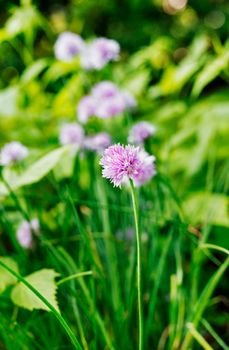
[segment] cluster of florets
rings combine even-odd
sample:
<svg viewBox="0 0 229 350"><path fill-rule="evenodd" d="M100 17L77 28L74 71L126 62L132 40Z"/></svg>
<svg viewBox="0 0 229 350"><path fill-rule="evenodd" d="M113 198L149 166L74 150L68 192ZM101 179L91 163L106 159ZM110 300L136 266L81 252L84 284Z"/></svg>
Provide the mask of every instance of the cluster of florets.
<svg viewBox="0 0 229 350"><path fill-rule="evenodd" d="M83 68L87 70L99 70L103 68L108 62L118 60L120 51L120 47L118 43L114 40L109 39L105 38L98 38L89 43L87 43L83 40L81 36L71 32L63 32L58 38L56 42L54 47L55 55L58 60L69 62L74 59L78 56L80 59L80 63Z"/></svg>
<svg viewBox="0 0 229 350"><path fill-rule="evenodd" d="M142 148L129 145L125 146L118 144L111 146L105 150L103 155L100 161L102 168L102 175L111 181L115 187L120 187L124 183L128 183L129 179L133 181L134 186L141 186L152 178L156 173L154 164L155 158L154 156L150 155L144 150Z"/></svg>
<svg viewBox="0 0 229 350"><path fill-rule="evenodd" d="M70 144L75 145L76 149L87 150L94 151L100 153L111 144L111 138L109 134L105 132L100 132L96 134L92 135L86 136L83 128L80 124L76 123L70 123L65 125L61 128L60 133L59 140L62 145L68 145Z"/></svg>
<svg viewBox="0 0 229 350"><path fill-rule="evenodd" d="M29 152L27 147L24 146L24 145L17 141L13 141L4 145L2 149L0 151L0 165L7 166L16 164L21 161L25 158L27 157Z"/></svg>
<svg viewBox="0 0 229 350"><path fill-rule="evenodd" d="M136 102L134 98L130 93L126 91L122 91L113 83L109 81L103 81L94 86L92 90L90 95L84 96L80 101L77 107L77 114L78 120L82 123L86 123L90 117L96 116L102 119L107 119L118 115L122 113L127 109L132 108L136 106Z"/></svg>
<svg viewBox="0 0 229 350"><path fill-rule="evenodd" d="M142 145L146 139L147 139L155 134L156 130L155 126L152 124L146 121L142 121L138 123L137 123L130 129L128 137L128 142L138 145Z"/></svg>

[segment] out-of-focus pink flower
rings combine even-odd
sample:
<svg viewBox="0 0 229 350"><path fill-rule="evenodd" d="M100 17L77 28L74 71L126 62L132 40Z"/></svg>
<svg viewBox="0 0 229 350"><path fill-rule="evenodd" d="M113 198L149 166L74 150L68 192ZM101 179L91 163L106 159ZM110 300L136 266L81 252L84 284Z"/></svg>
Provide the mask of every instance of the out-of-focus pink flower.
<svg viewBox="0 0 229 350"><path fill-rule="evenodd" d="M144 121L143 121L134 125L131 129L129 133L128 140L131 143L138 144L142 144L145 140L146 139L155 134L156 129L155 126L148 122Z"/></svg>
<svg viewBox="0 0 229 350"><path fill-rule="evenodd" d="M7 144L1 149L0 154L0 165L4 165L5 166L14 164L22 160L28 156L28 148L23 145L19 142L15 141L12 142Z"/></svg>
<svg viewBox="0 0 229 350"><path fill-rule="evenodd" d="M123 112L126 107L125 100L123 96L117 86L113 83L109 81L103 81L103 82L96 84L92 90L92 95L95 99L97 101L96 114L99 118L106 119L112 117L119 114Z"/></svg>
<svg viewBox="0 0 229 350"><path fill-rule="evenodd" d="M18 228L16 235L18 241L21 246L26 249L29 249L33 247L34 240L33 239L33 232L35 235L39 235L40 231L40 227L38 219L33 219L31 222L25 221L22 222Z"/></svg>
<svg viewBox="0 0 229 350"><path fill-rule="evenodd" d="M122 91L113 83L109 81L102 81L94 86L92 90L91 95L88 95L82 98L79 103L77 109L78 116L78 120L83 123L87 121L90 116L96 116L102 119L105 119L113 117L122 113L128 108L133 108L135 104L134 102L135 100L133 96L127 92Z"/></svg>
<svg viewBox="0 0 229 350"><path fill-rule="evenodd" d="M139 186L150 180L155 173L155 169L154 165L155 157L150 155L146 152L137 147L129 145L125 146L118 144L111 146L105 150L103 156L100 161L103 169L102 172L103 177L107 178L112 182L115 187L120 187L122 183L126 183L128 179L132 179L135 186Z"/></svg>
<svg viewBox="0 0 229 350"><path fill-rule="evenodd" d="M85 44L82 38L78 35L74 33L70 32L65 32L61 34L60 34L54 46L55 57L59 60L68 62L73 60L75 56L79 55L84 49L85 45Z"/></svg>
<svg viewBox="0 0 229 350"><path fill-rule="evenodd" d="M84 96L80 101L77 107L77 112L78 120L82 123L86 123L88 119L92 116L96 115L96 110L97 102L95 98L93 96L87 95L88 96Z"/></svg>
<svg viewBox="0 0 229 350"><path fill-rule="evenodd" d="M151 156L145 151L142 149L140 149L138 154L138 158L141 165L139 166L138 173L134 176L133 181L135 186L141 186L145 183L149 181L156 173L155 165L154 163L156 159L155 156L151 155Z"/></svg>
<svg viewBox="0 0 229 350"><path fill-rule="evenodd" d="M95 39L92 43L87 45L82 52L81 57L81 66L87 70L93 70L91 69L99 70L103 68L109 61L114 61L118 59L119 58L120 48L119 43L114 40L109 39L105 38L97 38L99 39Z"/></svg>
<svg viewBox="0 0 229 350"><path fill-rule="evenodd" d="M113 97L120 94L118 87L113 83L110 81L102 81L94 86L92 90L92 95L97 99L101 99L106 98Z"/></svg>
<svg viewBox="0 0 229 350"><path fill-rule="evenodd" d="M97 134L92 136L89 136L85 138L84 147L89 150L99 152L97 153L102 153L111 143L111 138L109 134L105 132L101 132Z"/></svg>
<svg viewBox="0 0 229 350"><path fill-rule="evenodd" d="M120 94L118 94L116 95L108 98L104 98L101 102L101 103L97 105L96 114L99 118L104 119L106 119L117 115L122 113L125 109L125 102L123 98Z"/></svg>
<svg viewBox="0 0 229 350"><path fill-rule="evenodd" d="M81 146L83 142L84 138L84 131L81 125L80 125L76 123L70 123L65 125L61 128L59 140L62 145L74 144L78 146Z"/></svg>

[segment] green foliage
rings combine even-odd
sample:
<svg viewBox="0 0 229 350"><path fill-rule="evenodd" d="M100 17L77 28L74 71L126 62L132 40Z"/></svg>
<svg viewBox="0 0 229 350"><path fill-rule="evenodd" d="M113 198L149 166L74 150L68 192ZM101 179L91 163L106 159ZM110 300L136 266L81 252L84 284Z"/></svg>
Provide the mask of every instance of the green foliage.
<svg viewBox="0 0 229 350"><path fill-rule="evenodd" d="M8 286L13 285L17 282L17 279L13 276L6 270L1 266L0 267L0 293L2 293ZM19 272L17 263L12 259L8 257L1 257L0 260L8 266L17 273Z"/></svg>
<svg viewBox="0 0 229 350"><path fill-rule="evenodd" d="M71 147L63 147L56 150L52 151L47 154L30 166L21 174L15 171L10 171L12 170L6 168L3 172L4 181L8 184L0 183L0 195L6 196L5 195L9 194L9 189L14 190L18 189L21 187L30 185L38 182L42 180L49 172L55 168L58 163L65 154L70 151Z"/></svg>
<svg viewBox="0 0 229 350"><path fill-rule="evenodd" d="M55 281L55 277L59 276L54 270L48 269L43 269L33 273L30 275L25 277L25 280L31 284L58 312L59 310L56 297L57 287ZM42 309L40 310L50 311L50 309L30 290L20 281L12 290L11 295L11 299L15 305L25 308L31 311L35 309Z"/></svg>
<svg viewBox="0 0 229 350"><path fill-rule="evenodd" d="M98 155L69 146L60 148L58 137L62 125L76 121L76 106L82 97L90 92L93 85L103 80L111 80L137 97L137 108L111 120L100 120L93 118L84 127L87 136L103 130L110 133L114 142L126 143L130 127L137 121L146 120L155 125L157 132L145 145L148 152L156 156L157 176L148 184L138 190L142 244L142 272L144 323L144 349L171 350L227 349L225 301L227 286L225 275L228 264L228 240L229 214L228 209L229 167L228 163L229 101L228 5L226 1L193 1L178 11L170 7L170 1L99 1L36 2L36 7L30 0L24 0L17 7L11 0L1 5L6 14L1 16L0 45L0 149L7 142L19 140L29 148L29 157L17 165L0 168L0 259L13 273L0 266L0 350L27 349L59 349L65 347L88 350L136 350L138 341L136 274L136 248L129 189L114 189L102 179ZM78 58L70 62L59 62L54 57L53 48L57 35L66 30L78 33L88 40L101 35L118 40L121 46L120 60L106 66L102 71L83 71ZM29 221L37 217L40 223L40 235L32 232L34 243L31 249L23 249L17 240L17 229L23 220ZM59 282L54 281L58 275L64 276Z"/></svg>

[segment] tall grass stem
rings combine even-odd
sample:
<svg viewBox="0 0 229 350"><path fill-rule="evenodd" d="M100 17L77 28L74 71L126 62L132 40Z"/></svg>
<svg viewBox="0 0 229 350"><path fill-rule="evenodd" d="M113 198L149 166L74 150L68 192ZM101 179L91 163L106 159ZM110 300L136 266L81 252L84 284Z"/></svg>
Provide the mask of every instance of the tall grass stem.
<svg viewBox="0 0 229 350"><path fill-rule="evenodd" d="M139 227L139 222L138 207L136 193L133 183L133 182L130 178L130 185L132 201L134 214L135 226L136 233L137 251L137 281L138 303L138 319L139 325L138 323L139 331L139 345L138 350L143 350L143 315L142 294L142 290L141 269L141 239Z"/></svg>

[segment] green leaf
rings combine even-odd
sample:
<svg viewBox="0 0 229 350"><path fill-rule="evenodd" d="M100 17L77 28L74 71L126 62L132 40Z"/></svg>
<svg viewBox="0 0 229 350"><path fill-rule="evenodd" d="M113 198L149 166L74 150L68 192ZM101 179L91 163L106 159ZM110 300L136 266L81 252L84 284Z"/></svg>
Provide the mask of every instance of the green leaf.
<svg viewBox="0 0 229 350"><path fill-rule="evenodd" d="M69 74L73 73L77 73L79 70L79 61L77 58L71 62L58 61L54 61L50 67L45 73L44 76L44 80L45 84L50 84L48 83L53 82Z"/></svg>
<svg viewBox="0 0 229 350"><path fill-rule="evenodd" d="M16 114L18 108L17 107L17 103L19 95L19 90L17 86L12 86L0 91L0 107L1 105L0 112L0 116L3 117L9 117Z"/></svg>
<svg viewBox="0 0 229 350"><path fill-rule="evenodd" d="M38 27L42 27L43 21L44 21L41 15L36 9L34 6L27 6L23 7L19 7L15 8L12 15L7 21L5 25L6 30L8 35L8 39L12 38L19 34L23 32L31 31Z"/></svg>
<svg viewBox="0 0 229 350"><path fill-rule="evenodd" d="M33 273L24 279L31 284L58 312L59 310L56 297L57 290L57 286L55 281L55 277L59 275L58 273L51 269L43 269ZM21 307L25 308L29 310L40 309L47 311L51 310L27 287L20 281L13 289L11 293L11 298L14 304Z"/></svg>
<svg viewBox="0 0 229 350"><path fill-rule="evenodd" d="M142 69L136 72L135 70L134 74L132 74L123 82L122 87L123 89L128 91L132 93L133 95L138 96L142 94L146 88L147 84L148 85L150 78L150 71L146 69Z"/></svg>
<svg viewBox="0 0 229 350"><path fill-rule="evenodd" d="M14 190L24 186L30 185L38 182L48 174L57 164L61 159L65 153L69 150L70 146L65 146L50 152L32 165L20 175L21 174L12 173L8 168L7 172L4 172L5 178L11 189ZM0 195L7 195L8 191L5 185L0 182Z"/></svg>
<svg viewBox="0 0 229 350"><path fill-rule="evenodd" d="M36 78L50 63L51 62L47 59L41 59L39 60L38 60L33 63L28 67L26 69L23 73L21 77L21 82L26 83Z"/></svg>
<svg viewBox="0 0 229 350"><path fill-rule="evenodd" d="M184 203L184 209L192 223L203 223L207 220L210 224L224 226L229 226L228 205L228 199L226 195L218 194L214 194L202 192L197 192L190 195Z"/></svg>
<svg viewBox="0 0 229 350"><path fill-rule="evenodd" d="M69 147L63 147L52 151L33 164L33 165L28 168L19 179L18 184L18 186L23 186L31 184L38 182L52 170L60 160L63 155L64 155L68 148Z"/></svg>
<svg viewBox="0 0 229 350"><path fill-rule="evenodd" d="M64 115L75 115L75 107L76 101L80 99L83 93L83 87L82 80L80 76L81 75L73 75L66 83L56 96L53 102L53 112L55 116L61 117Z"/></svg>
<svg viewBox="0 0 229 350"><path fill-rule="evenodd" d="M229 53L228 48L224 53L215 59L214 59L208 64L205 67L199 74L196 79L195 83L192 90L192 95L196 97L200 94L204 87L217 77L221 72L224 69L228 66L229 62Z"/></svg>
<svg viewBox="0 0 229 350"><path fill-rule="evenodd" d="M17 280L16 278L5 269L1 266L0 267L0 293L2 293L7 287L11 285L16 284ZM6 265L10 268L17 273L19 273L19 271L17 263L12 259L8 257L1 257L0 260Z"/></svg>

